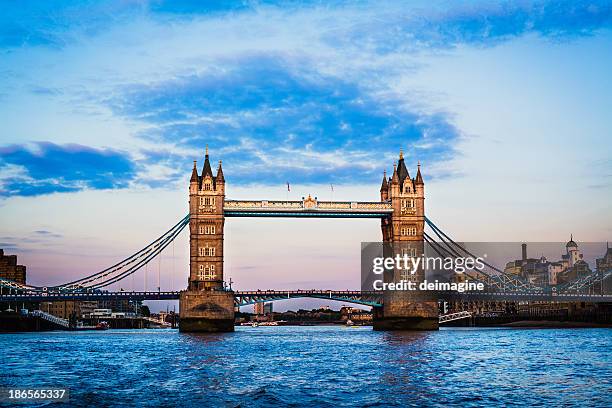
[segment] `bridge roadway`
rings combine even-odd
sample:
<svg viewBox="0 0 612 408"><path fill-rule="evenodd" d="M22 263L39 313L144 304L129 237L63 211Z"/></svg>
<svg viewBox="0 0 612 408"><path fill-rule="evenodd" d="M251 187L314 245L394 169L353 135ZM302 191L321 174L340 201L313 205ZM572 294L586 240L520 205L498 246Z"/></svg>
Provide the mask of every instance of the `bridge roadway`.
<svg viewBox="0 0 612 408"><path fill-rule="evenodd" d="M301 298L311 298L335 300L342 302L372 306L380 306L382 302L382 292L345 291L325 290L292 290L286 291L272 290L264 291L234 291L236 306L243 306L261 302L268 302L277 300ZM85 301L106 300L178 300L180 291L122 291L118 292L63 293L1 294L0 302L43 302L77 300ZM498 292L441 292L437 294L439 300L450 301L525 301L588 302L612 302L612 294L601 295L591 294L563 294L553 295L542 293Z"/></svg>

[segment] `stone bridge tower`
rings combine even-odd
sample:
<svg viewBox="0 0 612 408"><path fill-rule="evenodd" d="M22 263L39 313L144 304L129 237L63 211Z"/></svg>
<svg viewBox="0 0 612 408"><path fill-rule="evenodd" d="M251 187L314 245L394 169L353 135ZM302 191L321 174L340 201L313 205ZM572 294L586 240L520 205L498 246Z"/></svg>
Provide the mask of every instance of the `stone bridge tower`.
<svg viewBox="0 0 612 408"><path fill-rule="evenodd" d="M223 255L224 223L223 206L225 195L225 182L220 161L216 176L213 175L207 151L201 176L198 175L195 161L193 167L189 190L190 226L190 273L188 285L189 290L217 290L223 288Z"/></svg>
<svg viewBox="0 0 612 408"><path fill-rule="evenodd" d="M182 292L180 298L180 331L203 332L234 331L234 300L233 293L225 289L223 274L224 230L224 217L223 208L225 197L225 181L220 160L216 176L213 175L209 159L207 147L201 176L198 173L195 160L189 185L190 239L190 270L187 290Z"/></svg>
<svg viewBox="0 0 612 408"><path fill-rule="evenodd" d="M425 216L424 207L424 185L419 163L415 179L410 177L402 152L400 152L398 164L394 164L393 176L389 178L384 174L380 192L382 201L391 203L393 210L392 215L381 220L381 228L384 245L385 257L398 255L421 256L424 252L424 240L423 236ZM438 328L438 308L436 298L425 292L399 291L385 291L383 307L374 309L374 329L379 330L429 330ZM419 270L413 275L399 270L388 271L384 280L397 282L401 280L412 281L417 284L425 280L425 270Z"/></svg>

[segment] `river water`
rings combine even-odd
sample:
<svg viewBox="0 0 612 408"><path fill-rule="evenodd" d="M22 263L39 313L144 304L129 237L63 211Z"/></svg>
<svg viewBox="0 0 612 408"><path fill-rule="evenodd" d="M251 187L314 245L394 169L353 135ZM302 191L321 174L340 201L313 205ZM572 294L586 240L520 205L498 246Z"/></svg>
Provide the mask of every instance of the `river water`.
<svg viewBox="0 0 612 408"><path fill-rule="evenodd" d="M2 355L0 387L67 387L70 391L70 403L53 403L46 406L221 406L262 407L278 405L287 406L362 406L373 407L396 406L498 406L502 405L547 406L612 406L612 329L443 329L438 332L416 333L373 332L370 327L238 327L235 333L208 335L181 334L174 330L112 330L101 332L61 332L2 334L0 340Z"/></svg>

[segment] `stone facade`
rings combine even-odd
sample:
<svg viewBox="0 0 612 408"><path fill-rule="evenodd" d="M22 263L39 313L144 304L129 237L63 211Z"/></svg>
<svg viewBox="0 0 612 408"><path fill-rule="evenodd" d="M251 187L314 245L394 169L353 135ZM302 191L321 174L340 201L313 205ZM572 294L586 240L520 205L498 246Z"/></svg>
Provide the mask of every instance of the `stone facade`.
<svg viewBox="0 0 612 408"><path fill-rule="evenodd" d="M216 176L213 176L207 148L202 173L198 174L195 161L189 186L190 236L190 269L187 290L182 292L179 299L180 319L179 329L184 332L225 332L234 330L234 301L233 292L226 290L223 277L224 216L223 209L225 197L225 182L220 161Z"/></svg>
<svg viewBox="0 0 612 408"><path fill-rule="evenodd" d="M425 220L424 203L425 197L423 180L419 163L416 178L411 178L404 160L403 153L400 152L399 161L394 167L393 175L389 178L384 174L380 192L382 202L390 202L393 208L393 212L391 216L383 218L381 224L383 242L389 243L391 254L385 254L385 257L397 255L420 256L424 250L424 224ZM374 319L374 330L438 330L438 310L437 299L427 292L420 293L409 291L396 292L392 291L386 291L383 300L383 307L377 308L373 311ZM413 275L407 275L398 269L385 274L385 281L390 282L403 280L421 283L425 278L422 268Z"/></svg>
<svg viewBox="0 0 612 408"><path fill-rule="evenodd" d="M213 290L189 291L181 292L179 301L180 303L180 319L179 330L183 332L229 332L234 330L234 320L235 316L234 307L234 296L232 291L217 291Z"/></svg>
<svg viewBox="0 0 612 408"><path fill-rule="evenodd" d="M223 256L224 222L223 207L225 196L225 182L220 161L216 176L213 176L208 155L206 153L202 174L198 175L195 161L189 189L190 227L190 273L188 285L189 290L207 290L223 288Z"/></svg>

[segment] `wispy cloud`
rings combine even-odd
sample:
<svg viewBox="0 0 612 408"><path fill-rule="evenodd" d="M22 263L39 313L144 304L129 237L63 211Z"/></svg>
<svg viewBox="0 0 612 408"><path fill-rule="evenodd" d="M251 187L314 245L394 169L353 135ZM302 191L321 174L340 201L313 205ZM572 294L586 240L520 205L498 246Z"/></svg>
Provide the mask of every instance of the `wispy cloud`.
<svg viewBox="0 0 612 408"><path fill-rule="evenodd" d="M59 145L49 142L39 142L27 145L13 145L0 148L0 196L11 196L15 195L28 196L60 192L71 192L87 189L105 189L126 187L135 175L135 166L127 154L111 149L99 149L73 144Z"/></svg>
<svg viewBox="0 0 612 408"><path fill-rule="evenodd" d="M205 144L232 169L226 175L233 184L294 182L332 182L343 183L378 181L382 169L389 166L401 146L428 163L429 176L445 177L445 164L457 154L455 147L461 136L450 113L433 108L422 91L399 88L401 79L423 69L423 56L466 47L490 47L530 33L558 41L588 35L612 26L612 4L602 1L449 2L445 1L401 3L387 2L309 2L279 1L249 2L110 2L94 5L73 0L58 5L9 3L0 20L0 50L9 57L0 67L6 78L4 101L10 100L10 92L23 92L41 98L61 100L75 109L106 112L132 130L128 153L97 147L76 152L69 145L8 146L2 153L0 195L30 195L95 188L125 188L129 183L160 187L184 178L192 158L200 156ZM28 63L41 51L44 68ZM62 61L68 57L75 68L67 69ZM43 74L51 80L40 83Z"/></svg>
<svg viewBox="0 0 612 408"><path fill-rule="evenodd" d="M280 58L261 56L228 61L217 61L217 65L225 68L159 83L153 86L130 86L111 104L117 114L150 124L140 136L155 141L178 143L188 151L201 153L205 143L232 168L231 178L234 183L269 182L277 183L286 179L288 173L299 182L349 181L358 173L361 181L378 179L382 168L392 160L400 146L418 148L421 156L441 159L449 155L458 133L443 114L425 114L406 109L400 96L374 94L355 83L324 75L305 67L296 67ZM148 156L151 162L159 163L160 155L154 152Z"/></svg>

